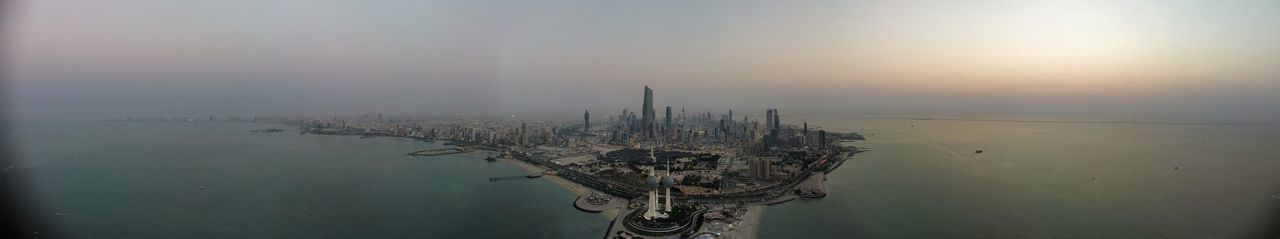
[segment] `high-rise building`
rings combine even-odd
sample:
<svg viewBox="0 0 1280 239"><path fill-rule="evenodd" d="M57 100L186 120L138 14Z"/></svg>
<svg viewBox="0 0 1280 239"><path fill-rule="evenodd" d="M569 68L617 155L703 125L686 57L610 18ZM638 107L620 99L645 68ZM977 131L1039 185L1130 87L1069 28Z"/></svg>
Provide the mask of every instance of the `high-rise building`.
<svg viewBox="0 0 1280 239"><path fill-rule="evenodd" d="M590 116L589 111L584 111L584 123L583 130L584 132L589 130L590 128Z"/></svg>
<svg viewBox="0 0 1280 239"><path fill-rule="evenodd" d="M774 117L772 121L773 123L773 128L776 130L781 130L780 123L779 113L777 109L773 109L773 117Z"/></svg>
<svg viewBox="0 0 1280 239"><path fill-rule="evenodd" d="M685 109L682 105L682 111L681 109L679 124L680 124L680 128L683 128L685 124L685 121L686 113Z"/></svg>
<svg viewBox="0 0 1280 239"><path fill-rule="evenodd" d="M767 180L772 172L771 167L772 166L770 160L765 158L755 158L748 161L749 171L749 176L753 178L763 180Z"/></svg>
<svg viewBox="0 0 1280 239"><path fill-rule="evenodd" d="M819 149L824 150L828 147L827 146L826 134L825 130L820 129L819 131L818 129L818 139Z"/></svg>
<svg viewBox="0 0 1280 239"><path fill-rule="evenodd" d="M802 146L808 146L810 138L809 137L808 132L807 122L805 122L803 123L802 142Z"/></svg>
<svg viewBox="0 0 1280 239"><path fill-rule="evenodd" d="M653 91L649 87L645 86L644 89L644 99L642 109L641 124L640 129L643 130L646 136L652 136L651 132L652 128L653 120L655 120L655 113L653 107Z"/></svg>
<svg viewBox="0 0 1280 239"><path fill-rule="evenodd" d="M766 122L765 126L770 129L772 129L774 117L774 109L770 108L766 110L766 112L765 119L766 117Z"/></svg>
<svg viewBox="0 0 1280 239"><path fill-rule="evenodd" d="M527 125L526 123L522 122L519 131L519 137L518 142L520 146L525 146L528 144L527 129Z"/></svg>
<svg viewBox="0 0 1280 239"><path fill-rule="evenodd" d="M665 112L664 123L664 128L668 128L667 129L671 128L672 124L672 107L670 106L666 106Z"/></svg>

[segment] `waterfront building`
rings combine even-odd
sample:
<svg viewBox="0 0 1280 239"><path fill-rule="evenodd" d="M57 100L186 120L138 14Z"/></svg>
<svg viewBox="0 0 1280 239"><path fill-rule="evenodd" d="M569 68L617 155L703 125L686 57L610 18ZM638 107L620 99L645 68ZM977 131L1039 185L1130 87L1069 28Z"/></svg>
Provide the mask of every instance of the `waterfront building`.
<svg viewBox="0 0 1280 239"><path fill-rule="evenodd" d="M647 208L645 212L642 216L647 220L651 220L669 217L668 213L672 211L672 197L670 189L674 184L674 180L670 173L670 161L664 171L663 175L660 179L656 169L657 163L655 155L654 148L651 148L650 157L654 165L649 166L648 174L645 181L647 186L649 187ZM661 196L659 190L665 190L665 203L658 198Z"/></svg>

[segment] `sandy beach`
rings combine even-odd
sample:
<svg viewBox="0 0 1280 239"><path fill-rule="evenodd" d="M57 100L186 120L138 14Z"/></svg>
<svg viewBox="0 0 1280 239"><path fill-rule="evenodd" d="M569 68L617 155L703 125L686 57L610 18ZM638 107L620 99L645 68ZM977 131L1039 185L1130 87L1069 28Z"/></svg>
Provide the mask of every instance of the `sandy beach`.
<svg viewBox="0 0 1280 239"><path fill-rule="evenodd" d="M736 232L733 238L737 238L750 239L757 238L757 229L762 218L766 206L758 205L753 206L749 206L747 212L743 216L741 224L734 230Z"/></svg>
<svg viewBox="0 0 1280 239"><path fill-rule="evenodd" d="M591 189L587 187L557 176L551 175L547 175L542 177L558 185L579 196L591 191ZM546 171L546 169L523 161L511 159L501 159L501 161L513 164L531 173L540 173ZM614 219L619 212L619 209L611 209L598 213L606 219ZM624 200L620 198L615 198L615 200Z"/></svg>

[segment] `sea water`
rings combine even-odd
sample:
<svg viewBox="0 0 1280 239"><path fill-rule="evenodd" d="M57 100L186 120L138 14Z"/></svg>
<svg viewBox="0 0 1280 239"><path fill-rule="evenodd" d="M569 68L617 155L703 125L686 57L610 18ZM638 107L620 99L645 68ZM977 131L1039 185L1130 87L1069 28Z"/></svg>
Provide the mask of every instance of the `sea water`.
<svg viewBox="0 0 1280 239"><path fill-rule="evenodd" d="M1280 184L1280 146L1276 124L1198 124L1086 123L1094 120L1038 118L1038 122L926 120L878 115L833 116L793 116L790 125L804 121L836 131L855 131L867 135L867 140L849 143L870 150L853 157L827 177L828 197L815 200L799 200L766 209L759 232L761 238L1238 238L1268 227L1265 217L1280 213Z"/></svg>
<svg viewBox="0 0 1280 239"><path fill-rule="evenodd" d="M527 175L521 168L507 163L485 161L486 153L480 152L433 157L416 157L404 155L414 150L445 146L407 139L301 134L287 126L240 123L166 122L45 121L15 123L17 162L12 167L24 177L25 196L35 203L36 218L53 228L40 235L74 238L598 238L604 235L609 220L596 214L580 212L571 206L576 195L545 179L490 182L489 177ZM290 129L280 133L253 133L249 130L272 127Z"/></svg>

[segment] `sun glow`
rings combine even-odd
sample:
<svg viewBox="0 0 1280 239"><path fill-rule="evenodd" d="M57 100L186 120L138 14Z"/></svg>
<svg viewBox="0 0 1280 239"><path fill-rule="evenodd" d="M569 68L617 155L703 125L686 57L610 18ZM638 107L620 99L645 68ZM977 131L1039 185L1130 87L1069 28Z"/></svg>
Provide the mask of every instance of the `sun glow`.
<svg viewBox="0 0 1280 239"><path fill-rule="evenodd" d="M1010 19L1010 52L1015 57L1033 64L1059 65L1063 64L1104 65L1117 63L1125 58L1133 56L1140 40L1125 24L1132 21L1125 21L1118 16L1108 14L1096 4L1092 5L1084 4L1036 2L1027 4Z"/></svg>

